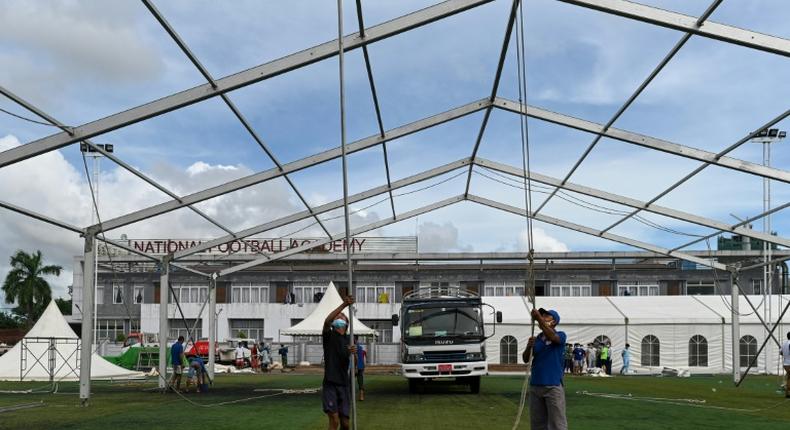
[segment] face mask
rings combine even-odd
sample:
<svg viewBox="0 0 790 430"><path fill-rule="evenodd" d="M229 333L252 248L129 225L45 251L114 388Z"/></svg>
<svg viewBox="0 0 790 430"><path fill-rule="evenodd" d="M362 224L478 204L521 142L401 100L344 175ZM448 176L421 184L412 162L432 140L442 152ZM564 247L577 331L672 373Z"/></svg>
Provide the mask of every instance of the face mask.
<svg viewBox="0 0 790 430"><path fill-rule="evenodd" d="M337 319L333 321L332 326L337 329L341 329L346 327L347 324L345 320L341 319Z"/></svg>

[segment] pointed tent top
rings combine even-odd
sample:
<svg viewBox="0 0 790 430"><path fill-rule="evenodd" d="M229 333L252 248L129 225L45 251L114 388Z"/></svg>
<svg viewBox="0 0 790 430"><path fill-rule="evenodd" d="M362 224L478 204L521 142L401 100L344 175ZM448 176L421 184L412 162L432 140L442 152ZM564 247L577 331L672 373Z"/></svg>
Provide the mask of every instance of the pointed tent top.
<svg viewBox="0 0 790 430"><path fill-rule="evenodd" d="M55 301L51 300L49 304L41 316L30 331L23 337L28 338L40 337L45 338L64 338L77 339L78 337L68 324L66 320L61 313Z"/></svg>
<svg viewBox="0 0 790 430"><path fill-rule="evenodd" d="M315 336L320 335L323 331L324 322L327 316L343 302L333 282L330 282L321 300L311 314L302 321L290 328L281 331L281 335L302 336ZM367 336L375 336L375 331L366 326L355 317L353 321L354 329L354 335ZM348 315L348 310L344 309L343 313Z"/></svg>

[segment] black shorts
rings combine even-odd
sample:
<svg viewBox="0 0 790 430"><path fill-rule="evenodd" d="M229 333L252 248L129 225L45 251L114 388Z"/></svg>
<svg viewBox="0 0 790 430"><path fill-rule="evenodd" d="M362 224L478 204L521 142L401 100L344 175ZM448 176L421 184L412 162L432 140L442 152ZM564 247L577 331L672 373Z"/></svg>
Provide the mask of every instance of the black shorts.
<svg viewBox="0 0 790 430"><path fill-rule="evenodd" d="M322 399L323 411L326 413L337 413L343 417L349 417L350 409L350 386L342 386L329 383L324 383L322 387Z"/></svg>
<svg viewBox="0 0 790 430"><path fill-rule="evenodd" d="M358 389L364 389L364 369L358 369L356 375Z"/></svg>

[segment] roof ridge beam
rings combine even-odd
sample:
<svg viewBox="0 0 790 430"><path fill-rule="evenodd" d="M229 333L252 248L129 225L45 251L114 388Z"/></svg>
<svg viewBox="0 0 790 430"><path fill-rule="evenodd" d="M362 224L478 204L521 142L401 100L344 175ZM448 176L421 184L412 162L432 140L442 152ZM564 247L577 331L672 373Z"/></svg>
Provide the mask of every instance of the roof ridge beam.
<svg viewBox="0 0 790 430"><path fill-rule="evenodd" d="M783 56L790 57L790 40L714 22L707 21L700 27L696 26L697 18L679 13L624 0L558 0L566 3L660 26L689 33L703 37L734 44Z"/></svg>
<svg viewBox="0 0 790 430"><path fill-rule="evenodd" d="M722 270L729 270L726 265L678 251L674 251L652 244L640 241L626 237L606 232L602 232L593 228L552 217L541 214L533 214L532 219L593 236L599 237L634 247L668 256L704 265L704 266ZM483 205L524 217L524 210L520 208L493 200L470 194L467 200Z"/></svg>
<svg viewBox="0 0 790 430"><path fill-rule="evenodd" d="M335 39L223 78L215 80L216 88L210 83L194 87L101 119L72 128L72 133L58 133L0 153L0 168L68 145L72 143L106 133L219 95L332 57L338 54L338 40ZM344 37L343 45L346 52L360 47L442 19L490 2L494 0L449 0L365 29L365 39L354 33Z"/></svg>
<svg viewBox="0 0 790 430"><path fill-rule="evenodd" d="M721 231L726 231L785 246L790 247L790 239L771 235L738 226L734 226L715 220L674 209L589 187L569 182L563 184L562 180L535 172L529 172L531 180L548 185L622 205L646 211ZM488 168L513 176L524 178L523 170L512 166L484 159L478 158L474 163L480 166Z"/></svg>
<svg viewBox="0 0 790 430"><path fill-rule="evenodd" d="M353 229L350 233L350 237L373 230L427 213L465 200L463 195L457 195L407 212ZM324 239L299 246L269 256L265 256L245 263L222 270L218 274L223 276L263 264L284 258L325 244L333 241L345 238L345 231L341 234L337 234L327 239Z"/></svg>
<svg viewBox="0 0 790 430"><path fill-rule="evenodd" d="M175 261L239 238L243 238L288 225L311 217L310 211L302 211L297 213L284 217L237 232L233 235L229 235L214 239L191 248L176 252L172 255ZM411 185L445 174L471 164L470 158L466 158L450 163L395 181L389 186L383 185L349 196L348 203L353 204L384 193ZM343 198L313 208L315 214L317 215L332 211L343 207Z"/></svg>
<svg viewBox="0 0 790 430"><path fill-rule="evenodd" d="M157 182L140 171L127 164L119 158L108 152L88 139L84 139L83 142L131 173L172 198L178 200L178 196ZM69 130L68 126L47 114L4 87L0 86L0 92L15 103L48 122L64 130ZM188 207L197 214L227 233L232 233L232 231L197 208L190 206Z"/></svg>
<svg viewBox="0 0 790 430"><path fill-rule="evenodd" d="M172 211L188 205L216 197L254 185L337 158L341 157L341 148L337 147L290 163L282 165L282 169L274 168L241 178L182 197L179 201L175 200L155 205L103 222L100 230L107 231ZM351 154L377 145L392 140L471 114L487 107L489 103L487 99L483 99L389 130L383 138L378 134L347 144L347 153Z"/></svg>
<svg viewBox="0 0 790 430"><path fill-rule="evenodd" d="M523 114L541 120L606 137L643 147L703 162L762 177L776 180L781 182L790 183L790 172L757 164L699 149L678 144L646 135L635 133L627 130L611 127L607 129L601 124L529 105L525 109L523 105L517 102L498 97L494 102L494 106L514 113Z"/></svg>

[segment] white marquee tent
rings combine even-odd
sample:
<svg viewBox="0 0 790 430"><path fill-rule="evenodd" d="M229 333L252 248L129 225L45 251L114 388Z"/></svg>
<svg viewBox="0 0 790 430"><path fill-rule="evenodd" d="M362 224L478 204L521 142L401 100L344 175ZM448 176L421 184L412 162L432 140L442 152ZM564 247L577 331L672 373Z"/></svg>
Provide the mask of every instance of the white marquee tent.
<svg viewBox="0 0 790 430"><path fill-rule="evenodd" d="M621 353L626 343L630 343L632 352L631 369L641 373L658 373L663 367L688 368L693 373L723 373L732 371L731 311L728 298L717 296L618 296L614 297L536 297L536 306L557 310L561 317L559 328L565 332L569 342L586 344L603 335L611 341L613 352L613 369L618 372L622 365ZM496 334L486 343L490 362L497 363L506 361L501 346L503 337L510 336L516 339L519 358L530 335L530 322L527 304L519 297L486 297L485 301L503 312L503 323L497 325ZM754 353L768 335L757 316L742 302L740 310L741 355ZM765 352L761 353L753 372L775 374L780 370L778 348L770 341ZM761 313L767 305L773 311L773 323L790 297L776 295L771 302L763 302L762 296L747 296ZM659 343L658 365L642 365L642 353L643 343L649 335L655 337ZM696 341L704 340L706 353L700 356L705 366L690 366L690 344L696 335ZM790 326L780 325L773 334L780 342L785 339ZM486 328L489 333L493 328L490 319ZM748 342L747 336L751 337L757 342Z"/></svg>
<svg viewBox="0 0 790 430"><path fill-rule="evenodd" d="M322 334L324 321L331 311L337 308L343 301L338 292L333 282L331 281L324 294L315 310L303 320L292 327L288 329L279 331L281 335L300 336L317 336ZM353 322L354 334L362 336L375 336L376 332L365 325L354 316ZM348 317L348 312L346 308L343 312Z"/></svg>
<svg viewBox="0 0 790 430"><path fill-rule="evenodd" d="M49 356L50 340L54 343L56 351L53 351L54 361L54 381L73 381L79 379L78 352L80 341L78 337L69 326L53 300L33 327L22 340L0 358L0 380L7 381L48 381L50 377L49 366ZM131 371L108 362L94 351L91 355L91 379L131 379L145 376L142 372ZM23 369L23 356L25 365Z"/></svg>

